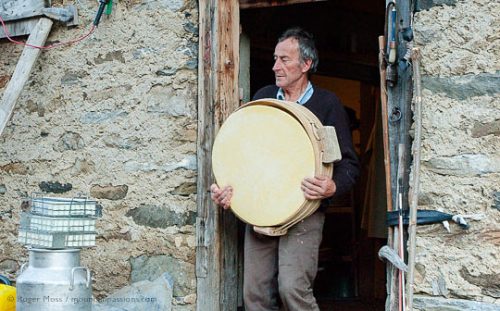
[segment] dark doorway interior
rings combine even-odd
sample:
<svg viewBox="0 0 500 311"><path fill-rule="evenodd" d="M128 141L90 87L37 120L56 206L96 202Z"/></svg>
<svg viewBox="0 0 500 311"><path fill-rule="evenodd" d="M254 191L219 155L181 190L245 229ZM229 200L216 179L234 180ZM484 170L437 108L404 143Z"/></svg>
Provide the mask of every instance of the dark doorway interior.
<svg viewBox="0 0 500 311"><path fill-rule="evenodd" d="M385 242L385 229L383 224L384 206L384 177L377 168L382 150L380 140L374 127L377 119L380 94L377 58L378 52L377 37L383 33L384 23L384 2L365 0L360 1L338 0L285 5L287 1L259 1L269 3L258 8L242 7L240 14L242 30L250 39L250 86L252 95L262 86L275 83L272 69L274 48L278 37L287 27L300 26L314 34L319 53L320 60L317 74L312 79L316 85L333 91L340 97L351 117L353 140L362 164L362 175L355 189L328 209L320 256L319 270L315 286L315 294L323 311L332 310L384 310L385 292L385 275L384 264L377 259L376 252Z"/></svg>

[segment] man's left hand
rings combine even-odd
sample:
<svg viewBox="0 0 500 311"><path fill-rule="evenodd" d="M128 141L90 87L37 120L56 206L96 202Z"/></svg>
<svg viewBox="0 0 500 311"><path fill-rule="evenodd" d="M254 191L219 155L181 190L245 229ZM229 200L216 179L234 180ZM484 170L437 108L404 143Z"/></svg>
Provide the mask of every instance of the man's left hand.
<svg viewBox="0 0 500 311"><path fill-rule="evenodd" d="M308 178L304 178L301 184L301 188L304 193L305 198L311 200L322 199L330 197L334 195L336 191L336 185L334 181L329 177L323 176Z"/></svg>

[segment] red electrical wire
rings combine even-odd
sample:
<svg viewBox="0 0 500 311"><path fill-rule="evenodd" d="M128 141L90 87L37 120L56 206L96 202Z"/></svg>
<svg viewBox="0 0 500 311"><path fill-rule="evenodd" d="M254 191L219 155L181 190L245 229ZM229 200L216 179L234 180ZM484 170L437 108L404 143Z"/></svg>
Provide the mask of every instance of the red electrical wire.
<svg viewBox="0 0 500 311"><path fill-rule="evenodd" d="M16 44L38 49L50 49L61 46L76 43L81 41L89 36L93 33L95 29L95 25L92 24L90 31L86 34L76 39L69 41L57 43L46 46L38 46L29 44L25 42L19 41L12 39L4 21L0 15L0 21L3 27L3 29L8 40L13 43Z"/></svg>

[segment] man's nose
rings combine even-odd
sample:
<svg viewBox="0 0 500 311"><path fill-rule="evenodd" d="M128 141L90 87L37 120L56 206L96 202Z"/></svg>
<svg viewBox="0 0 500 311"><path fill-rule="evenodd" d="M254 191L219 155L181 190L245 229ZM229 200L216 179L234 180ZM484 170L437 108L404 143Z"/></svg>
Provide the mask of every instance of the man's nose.
<svg viewBox="0 0 500 311"><path fill-rule="evenodd" d="M276 59L272 68L273 71L276 71L280 69L281 67L281 63L280 65L279 59Z"/></svg>

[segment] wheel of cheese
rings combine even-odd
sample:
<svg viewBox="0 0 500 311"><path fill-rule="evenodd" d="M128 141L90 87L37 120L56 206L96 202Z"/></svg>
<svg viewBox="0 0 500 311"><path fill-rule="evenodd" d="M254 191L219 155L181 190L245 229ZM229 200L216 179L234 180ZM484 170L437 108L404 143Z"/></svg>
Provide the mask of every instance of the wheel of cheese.
<svg viewBox="0 0 500 311"><path fill-rule="evenodd" d="M321 122L306 108L296 103L269 99L264 99L251 102L241 107L231 114L221 127L215 139L212 152L212 165L217 184L221 187L230 185L234 188L230 207L237 217L270 235L278 235L294 224L313 213L319 206L319 200L306 200L301 189L301 181L306 177L322 175L332 176L333 163L323 163L326 141L326 134Z"/></svg>

